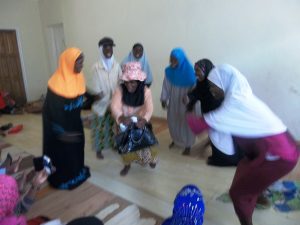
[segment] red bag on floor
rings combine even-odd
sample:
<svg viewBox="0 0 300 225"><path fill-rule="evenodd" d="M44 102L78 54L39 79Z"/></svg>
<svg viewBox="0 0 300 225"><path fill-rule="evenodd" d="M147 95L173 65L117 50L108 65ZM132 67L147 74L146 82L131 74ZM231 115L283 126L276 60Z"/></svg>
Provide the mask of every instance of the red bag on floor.
<svg viewBox="0 0 300 225"><path fill-rule="evenodd" d="M39 216L37 217L36 217L27 221L27 225L39 225L43 223L48 222L50 219L44 216Z"/></svg>

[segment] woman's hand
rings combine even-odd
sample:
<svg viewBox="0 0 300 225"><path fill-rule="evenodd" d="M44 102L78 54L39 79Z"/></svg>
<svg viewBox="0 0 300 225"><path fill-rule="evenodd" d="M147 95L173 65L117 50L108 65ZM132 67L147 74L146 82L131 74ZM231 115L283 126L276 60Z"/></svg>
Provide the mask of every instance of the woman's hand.
<svg viewBox="0 0 300 225"><path fill-rule="evenodd" d="M96 101L101 100L104 96L104 94L102 90L101 92L95 95L94 98Z"/></svg>
<svg viewBox="0 0 300 225"><path fill-rule="evenodd" d="M139 119L138 117L138 122L136 124L137 127L141 129L142 128L144 127L147 122L146 119L140 117Z"/></svg>
<svg viewBox="0 0 300 225"><path fill-rule="evenodd" d="M32 183L33 186L38 188L39 187L47 180L48 176L47 172L44 169L36 173L35 177L33 178Z"/></svg>
<svg viewBox="0 0 300 225"><path fill-rule="evenodd" d="M186 106L186 111L189 113L193 112L194 108L194 107L193 103L192 105L190 101Z"/></svg>
<svg viewBox="0 0 300 225"><path fill-rule="evenodd" d="M126 127L127 126L131 123L131 118L129 117L124 116L120 116L119 119L119 123L123 123Z"/></svg>
<svg viewBox="0 0 300 225"><path fill-rule="evenodd" d="M163 109L166 109L167 105L167 102L165 101L161 101L161 105Z"/></svg>
<svg viewBox="0 0 300 225"><path fill-rule="evenodd" d="M184 97L183 95L182 101L184 105L187 105L189 102L189 98L186 94Z"/></svg>

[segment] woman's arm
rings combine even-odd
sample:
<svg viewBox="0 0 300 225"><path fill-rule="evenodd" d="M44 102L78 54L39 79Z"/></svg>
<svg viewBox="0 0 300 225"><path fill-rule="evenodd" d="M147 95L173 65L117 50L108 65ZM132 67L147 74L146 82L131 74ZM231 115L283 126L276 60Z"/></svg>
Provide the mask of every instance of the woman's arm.
<svg viewBox="0 0 300 225"><path fill-rule="evenodd" d="M163 108L165 109L167 106L168 100L169 102L170 92L170 84L166 78L165 76L163 83L161 95L160 100L162 105L162 109Z"/></svg>
<svg viewBox="0 0 300 225"><path fill-rule="evenodd" d="M205 131L209 129L209 126L205 121L203 117L196 116L194 113L187 113L186 118L188 124L190 128L195 135L198 135Z"/></svg>
<svg viewBox="0 0 300 225"><path fill-rule="evenodd" d="M144 116L143 116L144 118L147 122L150 121L151 118L153 113L153 103L151 90L149 88L145 88L145 101L144 103L145 107L144 111L145 110Z"/></svg>
<svg viewBox="0 0 300 225"><path fill-rule="evenodd" d="M118 86L114 93L112 97L111 103L110 107L112 115L115 119L117 123L121 123L120 122L119 120L123 113L122 110L122 94L120 86L119 88Z"/></svg>
<svg viewBox="0 0 300 225"><path fill-rule="evenodd" d="M149 88L145 87L145 95L144 104L141 110L140 117L137 124L137 127L141 128L145 126L146 123L149 122L153 113L153 103L151 90Z"/></svg>
<svg viewBox="0 0 300 225"><path fill-rule="evenodd" d="M40 170L42 171L37 172L35 176L32 181L31 186L27 193L21 200L17 205L14 211L15 211L16 214L23 214L27 212L31 207L35 201L36 195L42 184L47 180L48 176L47 172L44 170Z"/></svg>

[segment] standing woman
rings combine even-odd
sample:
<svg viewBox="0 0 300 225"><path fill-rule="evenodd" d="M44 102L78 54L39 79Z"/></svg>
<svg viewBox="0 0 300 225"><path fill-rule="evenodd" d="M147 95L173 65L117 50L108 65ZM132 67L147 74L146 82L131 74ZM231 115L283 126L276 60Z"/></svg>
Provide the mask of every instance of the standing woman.
<svg viewBox="0 0 300 225"><path fill-rule="evenodd" d="M123 82L116 90L113 96L112 100L111 109L112 113L118 125L122 124L128 126L131 122L131 117L133 116L137 117L137 127L142 128L149 122L153 112L153 106L151 90L147 87L145 85L146 74L142 71L140 63L136 62L131 62L124 65L123 68L122 80ZM120 173L121 176L125 176L128 172L130 168L131 162L136 162L144 166L148 165L148 163L151 168L155 168L157 160L157 153L155 148L147 148L133 152L130 152L122 155L124 166Z"/></svg>
<svg viewBox="0 0 300 225"><path fill-rule="evenodd" d="M90 86L90 91L96 96L95 101L92 106L92 110L94 114L94 116L91 127L92 127L92 134L93 148L96 152L97 159L103 159L104 157L101 151L113 148L114 144L114 133L113 129L115 124L110 111L109 106L110 105L112 96L116 88L119 83L119 79L122 73L119 63L115 59L113 53L113 48L115 45L113 39L105 37L100 40L98 44L99 48L99 59L93 66L92 71L93 75L92 79L92 83Z"/></svg>
<svg viewBox="0 0 300 225"><path fill-rule="evenodd" d="M85 91L85 80L82 72L84 57L83 53L77 48L68 48L60 55L59 62L59 66L48 82L48 89L46 98L43 109L43 154L49 156L56 168L56 172L49 176L48 180L51 186L60 189L72 189L83 183L90 175L89 168L84 165L84 147L85 141L83 127L80 115L83 98Z"/></svg>
<svg viewBox="0 0 300 225"><path fill-rule="evenodd" d="M198 126L191 127L195 132L199 133L208 126L221 132L228 133L232 135L239 148L245 152L245 157L239 162L230 190L230 195L232 199L236 213L240 221L241 225L252 225L252 215L258 198L265 189L277 180L287 174L294 168L297 163L299 155L295 141L288 132L286 127L278 117L271 111L269 107L254 95L245 77L236 69L230 65L224 64L213 69L209 75L208 79L212 82L211 90L215 95L224 94L224 102L218 109L204 114L204 119L188 117L189 124L195 124L198 119Z"/></svg>
<svg viewBox="0 0 300 225"><path fill-rule="evenodd" d="M189 61L184 52L181 48L176 48L172 50L170 57L170 64L165 70L165 76L162 89L161 96L160 100L163 108L167 108L167 118L169 130L172 140L171 145L170 143L169 148L172 148L175 144L179 146L184 148L183 155L190 155L190 150L195 141L195 135L191 131L188 126L186 122L186 106L183 101L184 98L191 89L196 83L196 77L192 66Z"/></svg>
<svg viewBox="0 0 300 225"><path fill-rule="evenodd" d="M148 59L144 50L144 49L143 45L139 43L135 43L133 46L132 50L129 54L122 62L122 66L129 62L138 62L141 64L142 68L142 69L146 74L147 77L145 83L148 87L150 87L153 81L153 77L152 74L148 61Z"/></svg>

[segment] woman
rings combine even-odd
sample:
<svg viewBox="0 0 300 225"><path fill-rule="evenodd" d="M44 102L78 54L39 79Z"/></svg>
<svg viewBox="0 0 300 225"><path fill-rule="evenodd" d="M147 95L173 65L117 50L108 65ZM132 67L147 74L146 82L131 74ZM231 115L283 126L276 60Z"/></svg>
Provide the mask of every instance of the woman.
<svg viewBox="0 0 300 225"><path fill-rule="evenodd" d="M110 149L114 147L114 139L113 141L114 133L113 129L114 125L114 120L111 115L109 108L111 101L112 96L119 82L119 79L122 73L119 63L115 59L113 53L113 48L115 45L113 39L106 37L100 40L98 44L99 48L99 60L93 65L92 72L93 72L92 83L89 90L96 96L95 101L92 106L92 110L94 114L94 118L91 125L92 131L93 148L96 152L97 159L103 159L104 157L102 153L103 150Z"/></svg>
<svg viewBox="0 0 300 225"><path fill-rule="evenodd" d="M214 67L213 63L207 59L202 59L195 63L194 67L197 78L197 84L195 88L188 94L189 103L187 105L187 111L191 112L194 108L195 103L199 100L201 103L201 108L202 114L212 111L220 106L224 100L224 96L221 95L219 99L217 96L213 96L210 90L210 83L207 78L210 72ZM217 166L236 166L242 157L242 155L234 144L231 135L226 133L220 132L214 129L210 129L208 133L211 147L212 151L212 156L208 157L207 164Z"/></svg>
<svg viewBox="0 0 300 225"><path fill-rule="evenodd" d="M199 133L209 126L218 131L227 133L232 135L239 148L245 152L245 156L238 165L230 190L230 195L232 199L236 213L242 225L252 225L252 215L259 195L269 186L277 180L291 171L297 163L299 153L295 142L288 132L286 127L282 122L269 108L269 107L254 95L246 79L238 70L231 66L226 64L214 68L207 78L212 82L213 88L210 90L217 95L221 92L225 96L223 104L216 110L204 114L204 119L188 117L188 121L194 132ZM197 123L197 126L192 125Z"/></svg>
<svg viewBox="0 0 300 225"><path fill-rule="evenodd" d="M150 87L153 81L153 77L152 74L148 61L146 54L144 51L143 45L139 43L135 43L133 46L132 50L127 57L123 60L121 64L122 66L129 62L138 62L141 64L142 68L142 69L146 74L147 77L145 83L148 87Z"/></svg>
<svg viewBox="0 0 300 225"><path fill-rule="evenodd" d="M204 220L204 216L205 210L204 200L201 192L197 186L193 185L190 184L183 187L178 193L174 201L174 205L173 212L172 216L164 221L162 225L202 225Z"/></svg>
<svg viewBox="0 0 300 225"><path fill-rule="evenodd" d="M136 62L131 62L124 65L123 69L123 73L121 78L123 82L116 90L113 96L112 101L111 108L112 114L118 125L122 124L128 126L131 122L131 117L133 116L137 117L137 127L142 128L149 122L153 112L153 108L152 95L150 89L145 86L146 75L141 69L140 63ZM146 165L149 164L151 168L155 168L157 160L157 152L153 149L147 148L142 150L127 153L122 155L124 166L120 173L121 176L125 176L128 172L130 168L131 162L136 162L142 165Z"/></svg>
<svg viewBox="0 0 300 225"><path fill-rule="evenodd" d="M176 48L172 50L170 57L170 64L165 70L165 77L163 83L162 91L160 100L163 108L167 108L167 117L168 125L172 141L168 148L172 148L175 144L179 146L184 148L183 155L189 155L191 146L195 143L195 135L191 131L188 126L185 119L186 111L186 107L183 101L184 98L191 89L196 83L196 79L194 71L192 66L188 60L184 52L181 48Z"/></svg>
<svg viewBox="0 0 300 225"><path fill-rule="evenodd" d="M16 181L13 177L5 175L0 175L0 224L3 225L26 225L26 218L23 216L18 217L14 214L14 210L19 200L19 193L18 186Z"/></svg>
<svg viewBox="0 0 300 225"><path fill-rule="evenodd" d="M76 48L68 48L60 55L59 66L48 82L48 90L43 109L43 154L50 157L56 169L56 173L50 175L48 180L51 186L60 189L72 189L83 183L90 175L89 168L84 165L84 145L85 141L83 127L80 115L83 98L85 91L85 82L83 73L81 73L83 66L84 57L82 52Z"/></svg>
<svg viewBox="0 0 300 225"><path fill-rule="evenodd" d="M0 225L26 225L26 218L23 216L18 216L18 215L26 213L31 206L34 202L37 192L40 188L42 184L46 181L48 176L45 170L41 170L43 171L36 172L34 177L32 180L31 185L29 189L21 200L19 194L20 190L18 187L17 181L11 176L5 175L0 175Z"/></svg>

